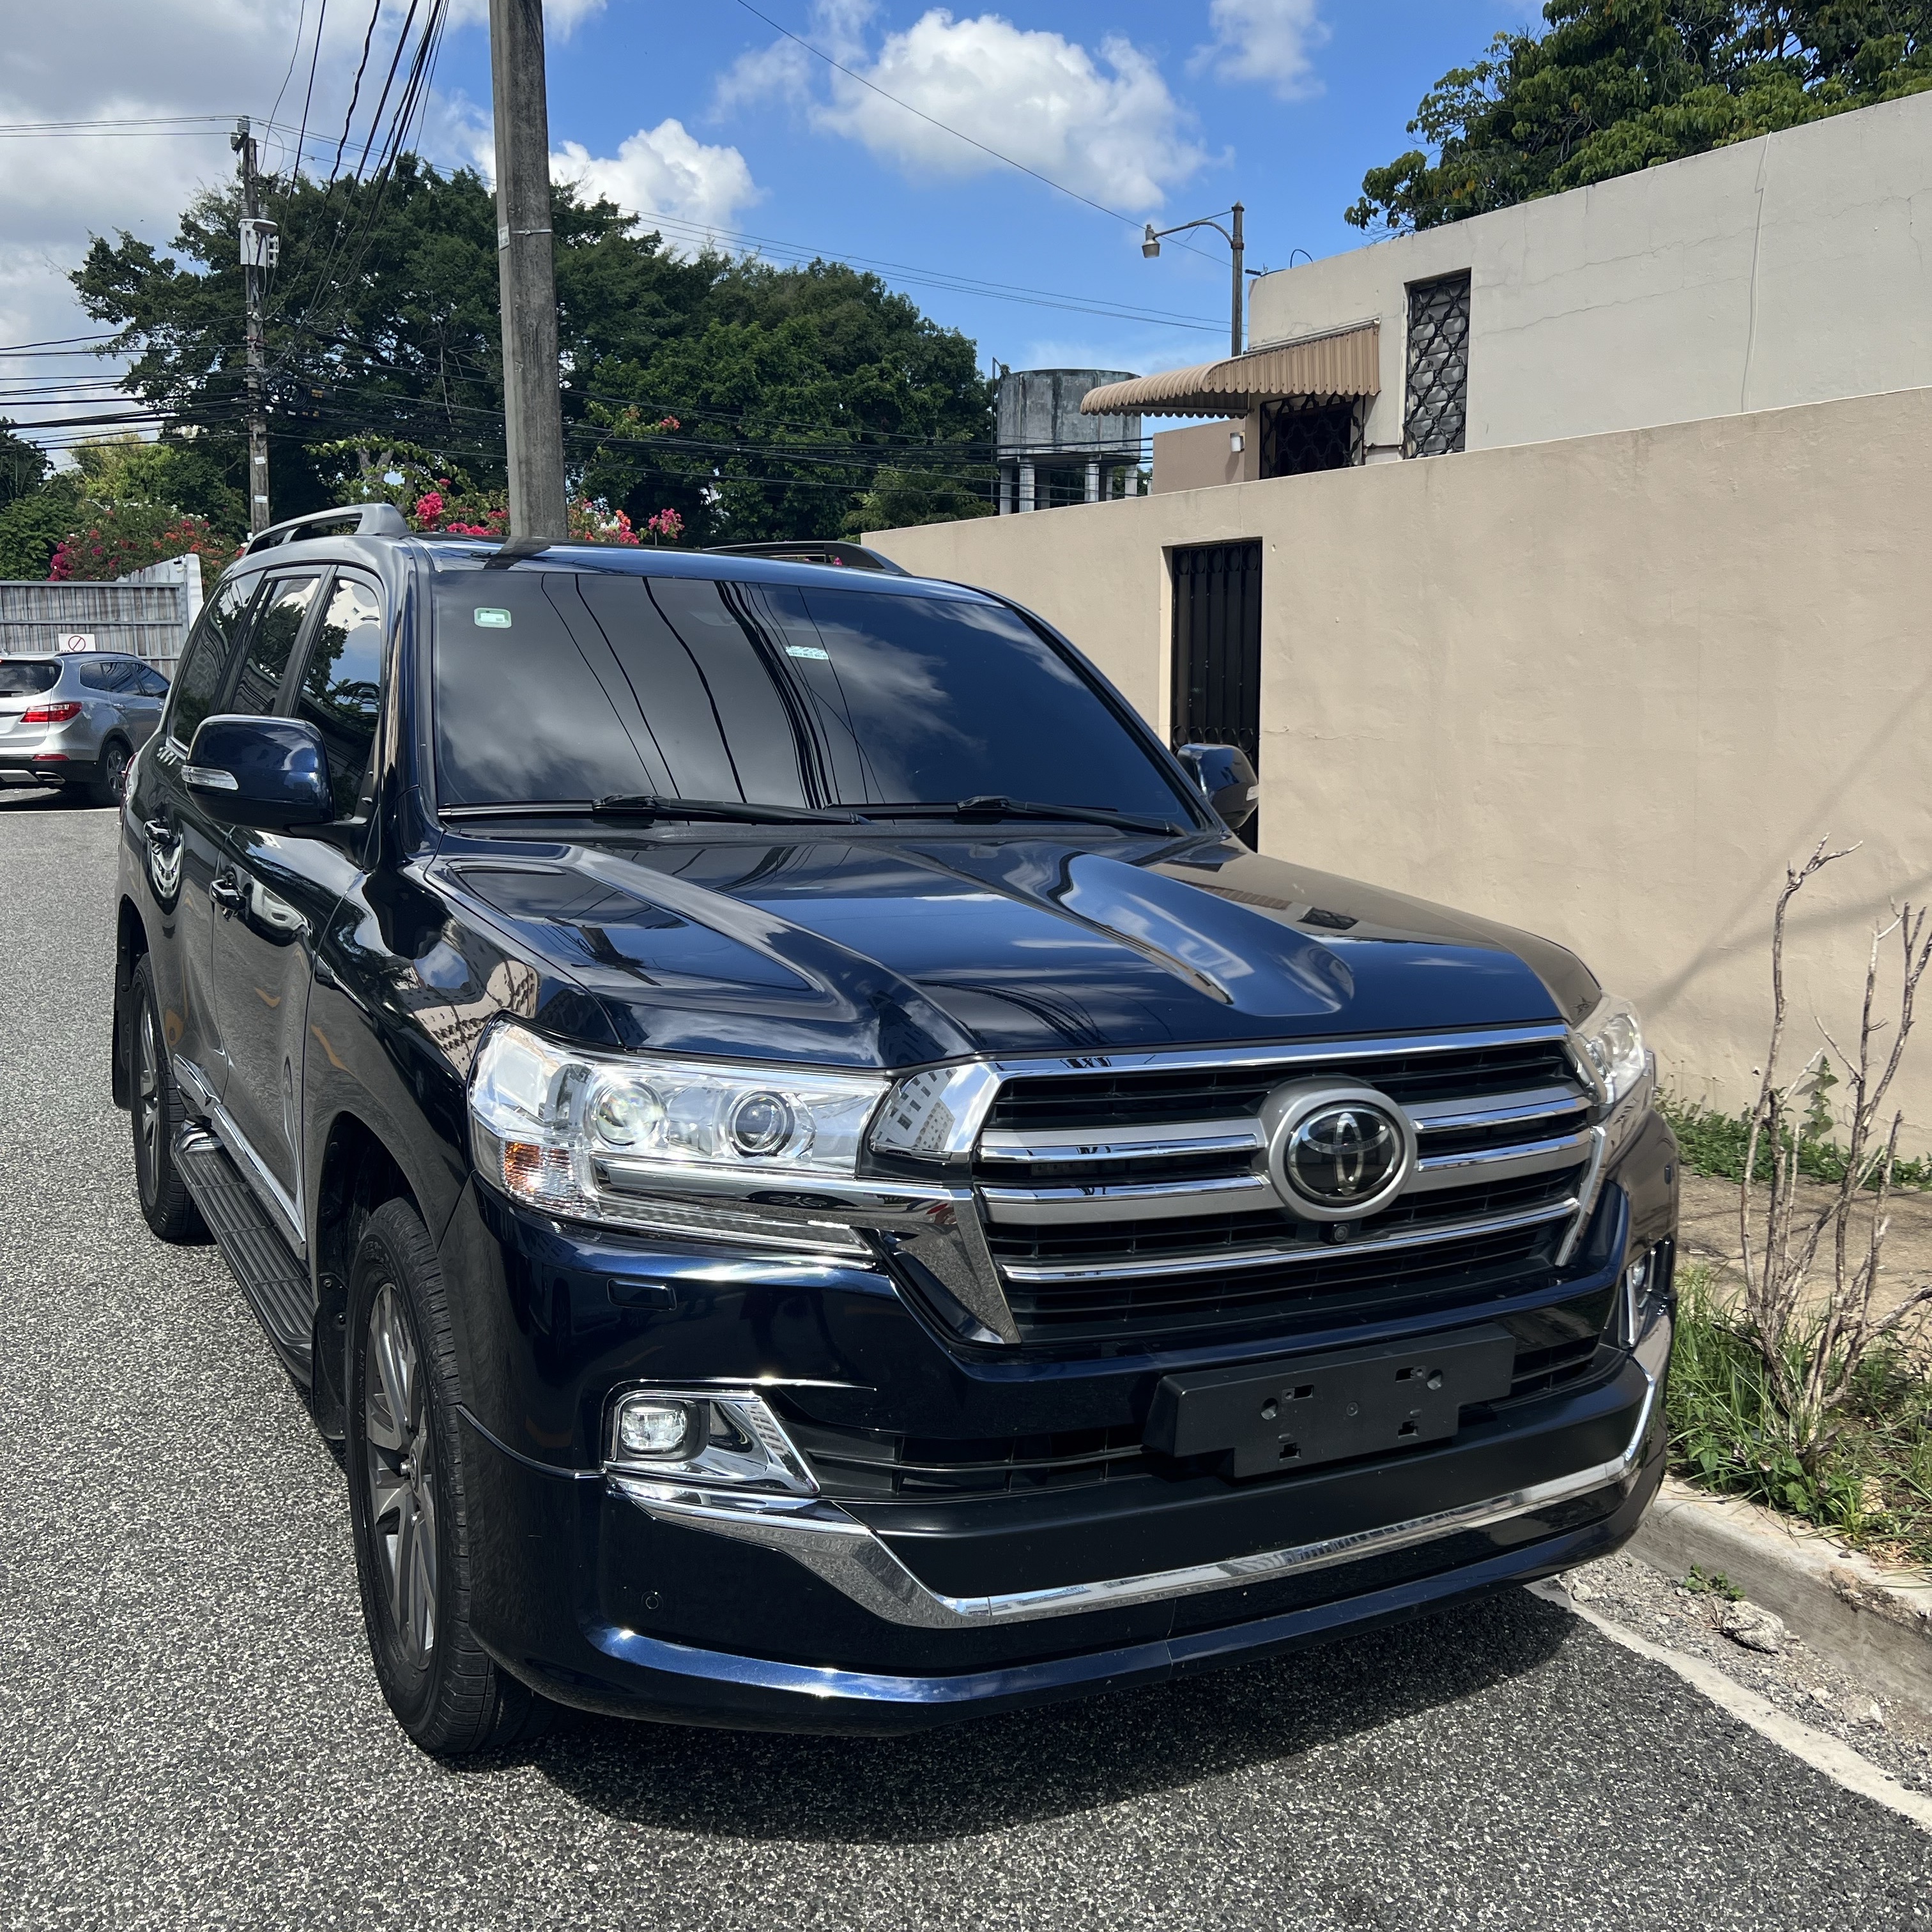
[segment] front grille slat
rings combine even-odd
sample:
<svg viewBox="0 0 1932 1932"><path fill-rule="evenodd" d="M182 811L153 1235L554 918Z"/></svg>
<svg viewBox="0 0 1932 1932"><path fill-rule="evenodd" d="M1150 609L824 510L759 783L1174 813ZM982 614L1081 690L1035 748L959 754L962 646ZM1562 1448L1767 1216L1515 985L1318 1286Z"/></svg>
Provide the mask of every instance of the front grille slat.
<svg viewBox="0 0 1932 1932"><path fill-rule="evenodd" d="M988 1246L1023 1340L1102 1338L1298 1315L1474 1298L1550 1274L1583 1192L1593 1145L1588 1107L1559 1028L1543 1034L1406 1046L1372 1042L1264 1064L1154 1065L1009 1076L994 1100L976 1162ZM1265 1097L1282 1083L1328 1078L1366 1084L1408 1112L1423 1162L1403 1195L1336 1240L1334 1226L1298 1220L1269 1187L1257 1115ZM1214 1203L1216 1181L1236 1193L1234 1202Z"/></svg>

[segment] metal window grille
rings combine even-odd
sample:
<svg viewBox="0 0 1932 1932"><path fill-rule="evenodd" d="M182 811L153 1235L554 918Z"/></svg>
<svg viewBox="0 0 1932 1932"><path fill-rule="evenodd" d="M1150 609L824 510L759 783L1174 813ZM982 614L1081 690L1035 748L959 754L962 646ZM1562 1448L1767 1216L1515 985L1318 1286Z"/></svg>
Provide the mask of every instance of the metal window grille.
<svg viewBox="0 0 1932 1932"><path fill-rule="evenodd" d="M1364 461L1364 410L1360 400L1328 396L1294 397L1263 406L1262 476L1270 478L1357 466Z"/></svg>
<svg viewBox="0 0 1932 1932"><path fill-rule="evenodd" d="M1410 286L1403 454L1410 458L1462 452L1465 447L1471 284L1468 271Z"/></svg>

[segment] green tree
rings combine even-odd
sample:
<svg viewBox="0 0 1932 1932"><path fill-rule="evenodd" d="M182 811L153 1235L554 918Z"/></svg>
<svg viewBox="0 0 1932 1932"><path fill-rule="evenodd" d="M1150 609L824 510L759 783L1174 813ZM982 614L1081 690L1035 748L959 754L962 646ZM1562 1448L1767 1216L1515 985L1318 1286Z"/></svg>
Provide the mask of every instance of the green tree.
<svg viewBox="0 0 1932 1932"><path fill-rule="evenodd" d="M644 521L662 507L676 508L699 543L797 535L836 536L884 464L920 454L935 469L985 459L992 405L970 341L934 324L875 279L834 264L788 269L712 254L682 259L609 202L585 202L566 184L553 198L567 456L573 488ZM440 475L462 472L485 493L505 484L494 200L473 172L441 173L406 155L386 183L272 182L267 208L281 226L281 258L267 301L272 476L278 518L326 506L350 487L344 447L356 440L429 453ZM198 197L167 256L130 236L95 240L74 279L84 307L117 332L112 347L134 358L127 386L178 424L196 428L196 449L238 490L244 474L242 302L233 191Z"/></svg>
<svg viewBox="0 0 1932 1932"><path fill-rule="evenodd" d="M1352 225L1402 232L1427 227L1583 185L1932 87L1932 0L1547 0L1545 32L1498 34L1484 59L1446 74L1424 99L1407 131L1422 136L1433 154L1418 148L1366 174L1362 197L1344 213Z"/></svg>
<svg viewBox="0 0 1932 1932"><path fill-rule="evenodd" d="M0 416L0 508L39 490L50 467L48 458L38 446L17 434L12 420Z"/></svg>
<svg viewBox="0 0 1932 1932"><path fill-rule="evenodd" d="M844 519L844 534L856 538L867 532L904 527L928 523L963 520L992 514L990 469L979 476L881 466L872 487Z"/></svg>
<svg viewBox="0 0 1932 1932"><path fill-rule="evenodd" d="M81 492L78 472L72 470L56 473L37 491L20 497L0 508L0 579L41 580L46 579L55 550L76 528L80 517Z"/></svg>

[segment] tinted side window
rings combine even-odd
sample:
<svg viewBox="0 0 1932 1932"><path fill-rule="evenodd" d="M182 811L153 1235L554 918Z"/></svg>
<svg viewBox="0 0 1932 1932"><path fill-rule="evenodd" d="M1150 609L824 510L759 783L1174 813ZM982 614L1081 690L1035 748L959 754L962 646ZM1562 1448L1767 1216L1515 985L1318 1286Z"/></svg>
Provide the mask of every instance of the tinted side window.
<svg viewBox="0 0 1932 1932"><path fill-rule="evenodd" d="M85 688L106 692L125 691L130 688L135 668L129 660L110 658L97 662L83 662L78 668L79 681Z"/></svg>
<svg viewBox="0 0 1932 1932"><path fill-rule="evenodd" d="M327 749L334 808L338 818L356 816L378 718L382 662L382 628L380 602L372 586L346 577L337 579L315 636L296 696L295 715L318 728Z"/></svg>
<svg viewBox="0 0 1932 1932"><path fill-rule="evenodd" d="M287 666L320 580L317 574L273 578L250 631L232 693L225 707L230 712L264 716L274 712Z"/></svg>
<svg viewBox="0 0 1932 1932"><path fill-rule="evenodd" d="M205 608L178 667L168 713L167 736L184 748L190 746L196 730L212 710L257 580L251 578L226 586Z"/></svg>
<svg viewBox="0 0 1932 1932"><path fill-rule="evenodd" d="M164 698L169 688L168 680L159 673L149 668L140 667L136 672L134 688L142 695L152 698Z"/></svg>

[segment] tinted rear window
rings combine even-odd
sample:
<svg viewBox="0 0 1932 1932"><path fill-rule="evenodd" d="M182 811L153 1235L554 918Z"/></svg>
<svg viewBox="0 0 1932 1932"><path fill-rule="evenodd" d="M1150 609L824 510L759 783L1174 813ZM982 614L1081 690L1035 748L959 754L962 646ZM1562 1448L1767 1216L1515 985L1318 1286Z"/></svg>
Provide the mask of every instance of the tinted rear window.
<svg viewBox="0 0 1932 1932"><path fill-rule="evenodd" d="M61 669L58 663L40 661L0 658L0 698L36 695L51 689L58 680Z"/></svg>
<svg viewBox="0 0 1932 1932"><path fill-rule="evenodd" d="M1166 778L1080 670L1012 613L975 600L680 578L490 572L443 578L436 589L436 680L440 796L445 803L584 800L638 790L784 805L943 803L982 793L1174 816L1178 800Z"/></svg>

